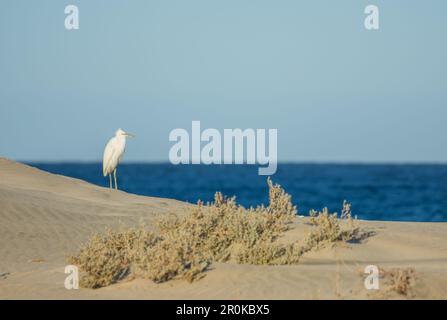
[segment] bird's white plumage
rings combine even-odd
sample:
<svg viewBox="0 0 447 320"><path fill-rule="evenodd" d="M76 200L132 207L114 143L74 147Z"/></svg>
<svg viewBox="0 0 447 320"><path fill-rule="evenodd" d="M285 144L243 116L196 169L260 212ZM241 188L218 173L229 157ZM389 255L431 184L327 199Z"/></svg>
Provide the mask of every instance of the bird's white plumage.
<svg viewBox="0 0 447 320"><path fill-rule="evenodd" d="M117 189L116 169L125 151L126 141L126 137L132 137L133 135L126 132L119 128L116 132L114 137L109 140L105 148L103 156L103 175L105 176L109 175L110 183L110 188L112 188L112 183L111 176L113 172L115 183L115 189Z"/></svg>
<svg viewBox="0 0 447 320"><path fill-rule="evenodd" d="M126 140L124 136L120 137L116 136L111 138L107 144L104 151L103 160L103 175L106 176L112 173L118 165L124 153L125 149Z"/></svg>

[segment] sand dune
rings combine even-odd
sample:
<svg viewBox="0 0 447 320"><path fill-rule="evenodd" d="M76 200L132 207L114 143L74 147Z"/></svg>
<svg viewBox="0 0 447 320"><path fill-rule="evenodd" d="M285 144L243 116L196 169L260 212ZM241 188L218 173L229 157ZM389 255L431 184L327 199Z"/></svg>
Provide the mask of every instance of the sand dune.
<svg viewBox="0 0 447 320"><path fill-rule="evenodd" d="M381 290L373 291L364 289L362 272L365 266L373 264L385 269L413 267L416 271L416 284L411 298L447 299L447 223L360 222L362 226L375 234L361 243L343 244L307 254L297 266L260 266L214 263L204 278L192 284L182 280L175 280L157 285L147 280L133 280L94 290L90 289L68 290L64 288L65 255L75 252L84 241L94 232L103 231L106 226L115 227L121 222L130 226L144 220L149 226L157 215L185 212L189 205L175 200L138 196L95 186L80 180L47 173L31 167L0 158L0 299L9 299L194 299L319 299L408 298L395 292L385 293L386 285L381 283ZM302 219L285 237L292 239L299 238L307 227Z"/></svg>

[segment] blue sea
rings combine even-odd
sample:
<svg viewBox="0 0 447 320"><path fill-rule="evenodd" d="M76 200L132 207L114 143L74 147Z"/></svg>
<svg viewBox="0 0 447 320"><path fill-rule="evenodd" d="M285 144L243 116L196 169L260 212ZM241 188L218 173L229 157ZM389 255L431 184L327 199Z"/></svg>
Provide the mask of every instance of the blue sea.
<svg viewBox="0 0 447 320"><path fill-rule="evenodd" d="M277 173L271 177L274 182L281 184L292 197L293 201L298 207L299 214L308 215L310 208L319 209L326 207L339 213L344 199L352 203L352 211L359 219L405 221L447 221L447 165L439 165L395 164L391 165L351 164L279 164ZM204 201L211 201L215 192L220 191L229 196L236 196L239 203L247 207L268 203L268 190L265 176L258 176L257 166L211 165L174 165L166 163L156 164L123 163L118 168L118 185L120 189L135 194L176 199L194 203L200 199ZM97 185L108 187L109 179L102 177L102 163L31 163L29 164L49 172L82 179Z"/></svg>

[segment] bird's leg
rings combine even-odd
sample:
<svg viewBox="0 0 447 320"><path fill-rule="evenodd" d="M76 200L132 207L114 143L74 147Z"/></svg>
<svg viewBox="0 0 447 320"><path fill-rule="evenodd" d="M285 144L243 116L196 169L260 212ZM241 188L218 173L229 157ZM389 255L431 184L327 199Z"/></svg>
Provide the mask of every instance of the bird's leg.
<svg viewBox="0 0 447 320"><path fill-rule="evenodd" d="M109 184L111 190L112 188L112 178L110 173L109 175Z"/></svg>
<svg viewBox="0 0 447 320"><path fill-rule="evenodd" d="M114 176L115 186L116 191L118 189L117 186L117 182L116 171L117 171L115 168L114 172Z"/></svg>

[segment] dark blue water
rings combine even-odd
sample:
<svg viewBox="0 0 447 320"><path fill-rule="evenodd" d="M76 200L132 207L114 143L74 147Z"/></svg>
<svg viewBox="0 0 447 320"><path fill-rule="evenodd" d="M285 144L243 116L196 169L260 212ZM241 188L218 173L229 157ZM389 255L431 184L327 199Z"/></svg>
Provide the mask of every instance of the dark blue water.
<svg viewBox="0 0 447 320"><path fill-rule="evenodd" d="M310 208L320 209L326 206L331 210L339 212L344 198L352 203L353 214L357 215L360 219L410 221L447 221L447 165L374 165L352 164L279 164L277 172L272 178L274 182L281 184L293 198L293 202L298 205L299 213L307 215ZM169 164L123 164L118 167L118 184L121 189L131 193L160 197L174 198L194 203L199 199L210 201L217 190L227 195L236 195L239 202L245 206L252 206L263 203L267 205L268 193L265 176L257 176L257 166L237 166L227 165L215 166L198 165L176 166ZM32 163L31 165L50 172L78 178L102 186L108 186L109 180L102 176L102 165L98 163L89 164L69 163L58 164Z"/></svg>

